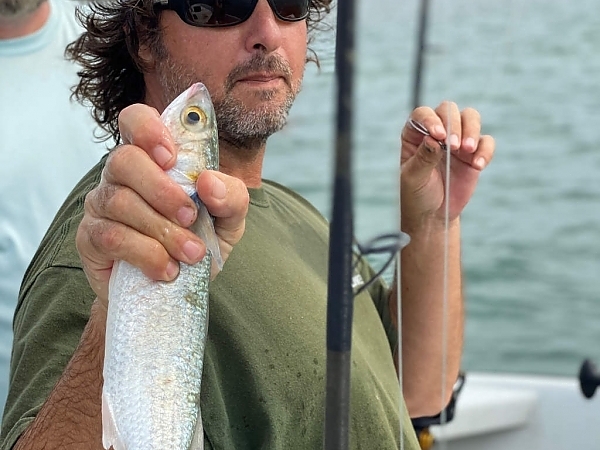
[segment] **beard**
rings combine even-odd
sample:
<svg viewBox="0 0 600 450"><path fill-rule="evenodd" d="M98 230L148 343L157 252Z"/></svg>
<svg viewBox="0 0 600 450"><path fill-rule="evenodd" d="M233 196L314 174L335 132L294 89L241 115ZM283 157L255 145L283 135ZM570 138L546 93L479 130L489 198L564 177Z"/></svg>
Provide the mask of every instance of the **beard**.
<svg viewBox="0 0 600 450"><path fill-rule="evenodd" d="M236 147L251 150L256 150L264 146L268 138L285 126L290 109L300 89L301 82L291 83L292 72L288 63L278 55L266 55L257 53L249 60L235 67L226 78L222 97L213 96L212 100L215 109L219 138L224 140ZM164 47L155 51L157 76L165 94L165 104L168 104L192 84L200 80L184 66L173 60ZM236 81L245 75L258 72L279 73L284 75L287 88L283 100L276 100L278 90L262 90L255 94L261 105L254 107L250 107L234 95L233 91Z"/></svg>
<svg viewBox="0 0 600 450"><path fill-rule="evenodd" d="M0 19L12 19L24 16L35 11L45 0L0 0Z"/></svg>

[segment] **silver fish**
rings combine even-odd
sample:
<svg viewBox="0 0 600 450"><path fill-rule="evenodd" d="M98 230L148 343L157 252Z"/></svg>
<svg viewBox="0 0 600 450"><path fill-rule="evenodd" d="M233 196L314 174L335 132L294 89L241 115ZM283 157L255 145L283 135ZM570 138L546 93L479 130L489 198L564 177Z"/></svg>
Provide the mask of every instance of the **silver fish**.
<svg viewBox="0 0 600 450"><path fill-rule="evenodd" d="M166 108L161 117L178 147L177 164L168 173L197 203L199 212L197 221L191 228L204 240L209 251L200 263L193 265L180 264L180 275L172 282L157 282L148 278L138 269L123 261L116 262L109 284L109 307L107 320L102 403L103 445L107 450L112 445L115 450L203 450L203 432L200 408L200 396L203 359L208 323L208 294L212 258L221 269L222 263L218 243L210 215L195 193L195 182L202 169L218 169L218 145L215 115L208 91L200 82L193 85L179 96Z"/></svg>

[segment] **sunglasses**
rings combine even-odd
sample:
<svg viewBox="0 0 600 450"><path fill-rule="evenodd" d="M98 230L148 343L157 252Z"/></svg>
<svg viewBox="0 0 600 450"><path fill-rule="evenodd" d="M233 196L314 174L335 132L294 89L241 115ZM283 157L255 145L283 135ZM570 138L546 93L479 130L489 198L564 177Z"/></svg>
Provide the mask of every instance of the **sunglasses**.
<svg viewBox="0 0 600 450"><path fill-rule="evenodd" d="M159 10L174 10L184 22L190 25L198 27L224 27L237 25L247 20L252 14L259 0L153 0L154 7ZM283 21L290 22L300 21L307 18L309 10L309 0L268 0L269 5L277 18Z"/></svg>

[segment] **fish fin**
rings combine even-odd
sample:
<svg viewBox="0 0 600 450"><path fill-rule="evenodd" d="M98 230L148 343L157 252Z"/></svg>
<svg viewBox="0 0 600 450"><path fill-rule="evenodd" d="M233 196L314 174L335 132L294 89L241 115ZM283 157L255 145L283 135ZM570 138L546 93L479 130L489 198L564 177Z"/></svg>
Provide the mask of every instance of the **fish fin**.
<svg viewBox="0 0 600 450"><path fill-rule="evenodd" d="M218 239L214 227L213 220L205 205L200 200L197 193L194 193L191 197L194 201L198 209L198 215L197 219L191 228L193 232L199 236L204 242L208 251L210 252L220 271L223 267L223 261L220 250Z"/></svg>
<svg viewBox="0 0 600 450"><path fill-rule="evenodd" d="M201 412L199 412L197 421L194 433L191 444L189 450L204 450L204 436L203 425L202 421Z"/></svg>
<svg viewBox="0 0 600 450"><path fill-rule="evenodd" d="M108 398L103 392L102 397L102 441L104 449L111 449L111 445L114 450L127 450L119 435L110 403Z"/></svg>

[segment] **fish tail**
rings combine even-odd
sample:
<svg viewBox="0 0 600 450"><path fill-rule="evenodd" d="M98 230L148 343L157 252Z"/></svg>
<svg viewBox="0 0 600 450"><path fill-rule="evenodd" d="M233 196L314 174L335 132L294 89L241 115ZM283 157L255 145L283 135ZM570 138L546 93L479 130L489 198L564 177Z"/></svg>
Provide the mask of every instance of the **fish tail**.
<svg viewBox="0 0 600 450"><path fill-rule="evenodd" d="M196 425L192 441L189 450L204 450L204 438L203 425L202 421L201 412L199 411Z"/></svg>
<svg viewBox="0 0 600 450"><path fill-rule="evenodd" d="M126 450L125 445L120 437L115 421L109 398L103 392L102 397L102 441L104 449L111 449L111 445L114 450Z"/></svg>

